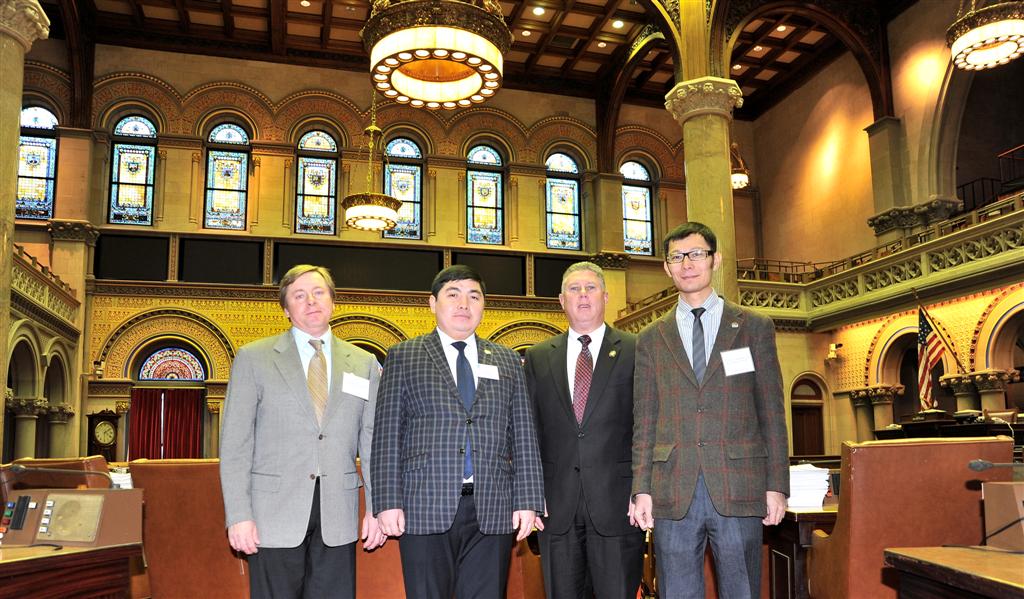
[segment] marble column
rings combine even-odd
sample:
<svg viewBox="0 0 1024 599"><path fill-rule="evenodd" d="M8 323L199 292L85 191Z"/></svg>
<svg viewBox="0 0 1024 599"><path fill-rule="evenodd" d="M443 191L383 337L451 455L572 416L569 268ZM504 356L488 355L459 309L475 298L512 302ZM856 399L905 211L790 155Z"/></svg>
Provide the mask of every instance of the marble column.
<svg viewBox="0 0 1024 599"><path fill-rule="evenodd" d="M968 410L980 410L980 400L972 378L970 374L947 374L941 376L939 380L941 387L951 389L956 399L957 412Z"/></svg>
<svg viewBox="0 0 1024 599"><path fill-rule="evenodd" d="M1020 377L1016 370L986 369L969 374L979 393L982 410L999 411L1006 409L1006 387L1009 383L1018 381Z"/></svg>
<svg viewBox="0 0 1024 599"><path fill-rule="evenodd" d="M115 412L119 415L118 424L118 437L116 455L117 461L127 461L128 445L129 441L128 436L128 414L130 407L130 400L117 400L115 403Z"/></svg>
<svg viewBox="0 0 1024 599"><path fill-rule="evenodd" d="M208 401L206 405L210 416L209 438L210 446L206 456L210 458L215 458L219 457L219 444L220 422L220 416L222 408L222 402L218 401Z"/></svg>
<svg viewBox="0 0 1024 599"><path fill-rule="evenodd" d="M607 253L624 252L624 236L622 212L622 176L617 173L594 173L587 181L591 191L593 210L589 211L594 215L592 222L588 217L588 223L596 238L590 241L583 239L588 249L597 252ZM584 212L585 218L588 213Z"/></svg>
<svg viewBox="0 0 1024 599"><path fill-rule="evenodd" d="M15 436L14 459L35 457L36 434L39 414L47 412L47 399L39 398L16 398L7 404L15 416Z"/></svg>
<svg viewBox="0 0 1024 599"><path fill-rule="evenodd" d="M677 83L667 95L665 106L682 127L685 152L684 164L686 180L687 219L707 224L717 235L718 249L722 256L722 265L713 278L713 284L717 292L733 302L738 300L736 265L735 230L731 181L730 126L733 109L742 106L742 93L734 80L706 76ZM667 230L679 223L668 223Z"/></svg>
<svg viewBox="0 0 1024 599"><path fill-rule="evenodd" d="M54 406L49 406L47 413L47 417L49 429L49 448L48 457L67 457L71 455L68 451L68 441L69 437L68 432L69 426L68 424L70 417L74 415L74 408L68 404L61 404Z"/></svg>
<svg viewBox="0 0 1024 599"><path fill-rule="evenodd" d="M863 389L855 389L850 391L850 399L853 407L856 429L856 441L860 442L874 439L874 432L873 417L869 392L869 388Z"/></svg>
<svg viewBox="0 0 1024 599"><path fill-rule="evenodd" d="M49 21L37 0L0 0L0 91L0 373L6 377L10 350L8 331L10 324L10 304L13 263L12 250L17 179L24 70L24 57L35 40L47 38L49 30ZM3 430L4 411L0 409L0 431Z"/></svg>
<svg viewBox="0 0 1024 599"><path fill-rule="evenodd" d="M904 394L904 385L896 385L882 384L868 388L868 393L871 404L874 417L874 424L876 429L882 429L894 424L893 417L893 410L892 405L896 396Z"/></svg>
<svg viewBox="0 0 1024 599"><path fill-rule="evenodd" d="M619 311L627 307L626 270L629 263L629 255L621 253L603 253L592 255L589 260L601 267L604 272L605 285L609 297L606 309L606 320L613 323L618 317Z"/></svg>

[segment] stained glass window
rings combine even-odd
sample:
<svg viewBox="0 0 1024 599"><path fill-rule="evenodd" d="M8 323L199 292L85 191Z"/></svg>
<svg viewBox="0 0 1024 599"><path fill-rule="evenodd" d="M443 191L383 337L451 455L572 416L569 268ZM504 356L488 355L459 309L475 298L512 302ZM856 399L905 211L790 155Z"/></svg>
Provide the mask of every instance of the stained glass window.
<svg viewBox="0 0 1024 599"><path fill-rule="evenodd" d="M19 159L15 217L23 219L48 220L53 217L54 211L55 183L55 173L57 161L57 149L56 128L58 124L56 116L47 109L40 107L27 107L21 111L21 134L19 144Z"/></svg>
<svg viewBox="0 0 1024 599"><path fill-rule="evenodd" d="M201 381L206 379L202 362L193 353L186 349L174 347L170 347L155 351L145 360L140 369L139 380L184 380Z"/></svg>
<svg viewBox="0 0 1024 599"><path fill-rule="evenodd" d="M216 126L211 132L207 152L206 192L204 223L206 228L241 230L246 229L246 213L249 157L248 148L249 139L247 133L237 125L227 123ZM240 146L244 146L243 150L236 149Z"/></svg>
<svg viewBox="0 0 1024 599"><path fill-rule="evenodd" d="M552 249L581 250L581 231L579 179L571 175L578 175L579 169L575 160L563 153L554 153L546 161L547 174L546 185L546 231L547 247Z"/></svg>
<svg viewBox="0 0 1024 599"><path fill-rule="evenodd" d="M403 201L398 216L397 224L394 229L382 232L385 238L406 239L422 239L422 153L418 144L408 138L395 138L386 145L385 151L388 158L385 162L384 183L384 193Z"/></svg>
<svg viewBox="0 0 1024 599"><path fill-rule="evenodd" d="M467 173L467 242L472 243L498 245L503 244L503 182L502 159L495 149L486 146L476 146L469 151L467 159L471 166Z"/></svg>
<svg viewBox="0 0 1024 599"><path fill-rule="evenodd" d="M336 231L336 216L337 194L336 187L338 162L336 141L329 133L315 129L303 135L298 142L298 159L295 233L334 235Z"/></svg>
<svg viewBox="0 0 1024 599"><path fill-rule="evenodd" d="M109 223L116 224L151 225L152 221L157 129L151 121L141 116L129 116L118 122L114 129L114 140L111 164Z"/></svg>
<svg viewBox="0 0 1024 599"><path fill-rule="evenodd" d="M624 251L631 254L644 255L653 255L652 192L650 171L638 162L630 161L623 164L619 169L624 178L622 189L624 240Z"/></svg>

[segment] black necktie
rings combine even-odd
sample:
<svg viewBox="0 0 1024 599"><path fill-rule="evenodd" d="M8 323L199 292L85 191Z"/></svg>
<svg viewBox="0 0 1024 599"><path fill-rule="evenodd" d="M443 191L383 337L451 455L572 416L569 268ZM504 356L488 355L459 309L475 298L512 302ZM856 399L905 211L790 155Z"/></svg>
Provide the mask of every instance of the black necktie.
<svg viewBox="0 0 1024 599"><path fill-rule="evenodd" d="M465 355L466 341L456 341L451 344L459 351L456 363L456 380L459 393L467 412L471 411L475 395L475 383L473 373L469 362ZM465 446L464 479L470 478L473 474L473 468L471 458L471 450L468 430Z"/></svg>
<svg viewBox="0 0 1024 599"><path fill-rule="evenodd" d="M698 383L702 382L702 379L705 372L707 363L704 336L704 329L701 320L702 314L706 311L703 307L691 309L694 316L694 322L692 330L692 367Z"/></svg>

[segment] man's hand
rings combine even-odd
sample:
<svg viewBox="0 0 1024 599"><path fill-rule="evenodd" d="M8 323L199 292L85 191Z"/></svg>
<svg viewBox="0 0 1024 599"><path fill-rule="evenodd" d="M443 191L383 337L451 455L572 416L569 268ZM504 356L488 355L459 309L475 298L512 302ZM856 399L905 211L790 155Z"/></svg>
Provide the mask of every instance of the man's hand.
<svg viewBox="0 0 1024 599"><path fill-rule="evenodd" d="M370 551L385 544L387 537L381 530L377 519L373 517L372 513L367 512L363 518L361 533L360 537L363 542L363 550Z"/></svg>
<svg viewBox="0 0 1024 599"><path fill-rule="evenodd" d="M382 533L391 537L399 537L405 532L405 523L404 510L399 508L386 510L378 515L379 526Z"/></svg>
<svg viewBox="0 0 1024 599"><path fill-rule="evenodd" d="M536 518L536 513L532 510L519 510L512 513L512 526L518 530L516 538L517 542L526 538L532 531Z"/></svg>
<svg viewBox="0 0 1024 599"><path fill-rule="evenodd" d="M762 521L764 525L772 526L780 523L787 508L788 502L786 496L782 493L774 491L766 491L767 516Z"/></svg>
<svg viewBox="0 0 1024 599"><path fill-rule="evenodd" d="M234 550L250 555L257 553L260 542L255 522L251 520L247 520L231 525L228 529L228 537L230 545Z"/></svg>
<svg viewBox="0 0 1024 599"><path fill-rule="evenodd" d="M653 503L651 495L642 493L635 495L632 505L632 516L631 521L642 530L650 530L654 526L653 509Z"/></svg>
<svg viewBox="0 0 1024 599"><path fill-rule="evenodd" d="M627 515L629 522L632 526L639 526L635 516L635 505L632 497L630 497L628 502L628 506Z"/></svg>

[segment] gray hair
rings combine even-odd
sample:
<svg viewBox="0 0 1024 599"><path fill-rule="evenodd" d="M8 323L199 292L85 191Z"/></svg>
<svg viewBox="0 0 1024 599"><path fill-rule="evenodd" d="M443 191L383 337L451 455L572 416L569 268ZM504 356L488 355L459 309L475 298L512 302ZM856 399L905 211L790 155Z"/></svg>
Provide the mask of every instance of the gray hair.
<svg viewBox="0 0 1024 599"><path fill-rule="evenodd" d="M570 265L564 272L561 283L561 289L564 293L567 278L574 272L585 271L593 272L600 280L602 291L606 291L606 287L603 269L595 263L588 261L582 261Z"/></svg>

